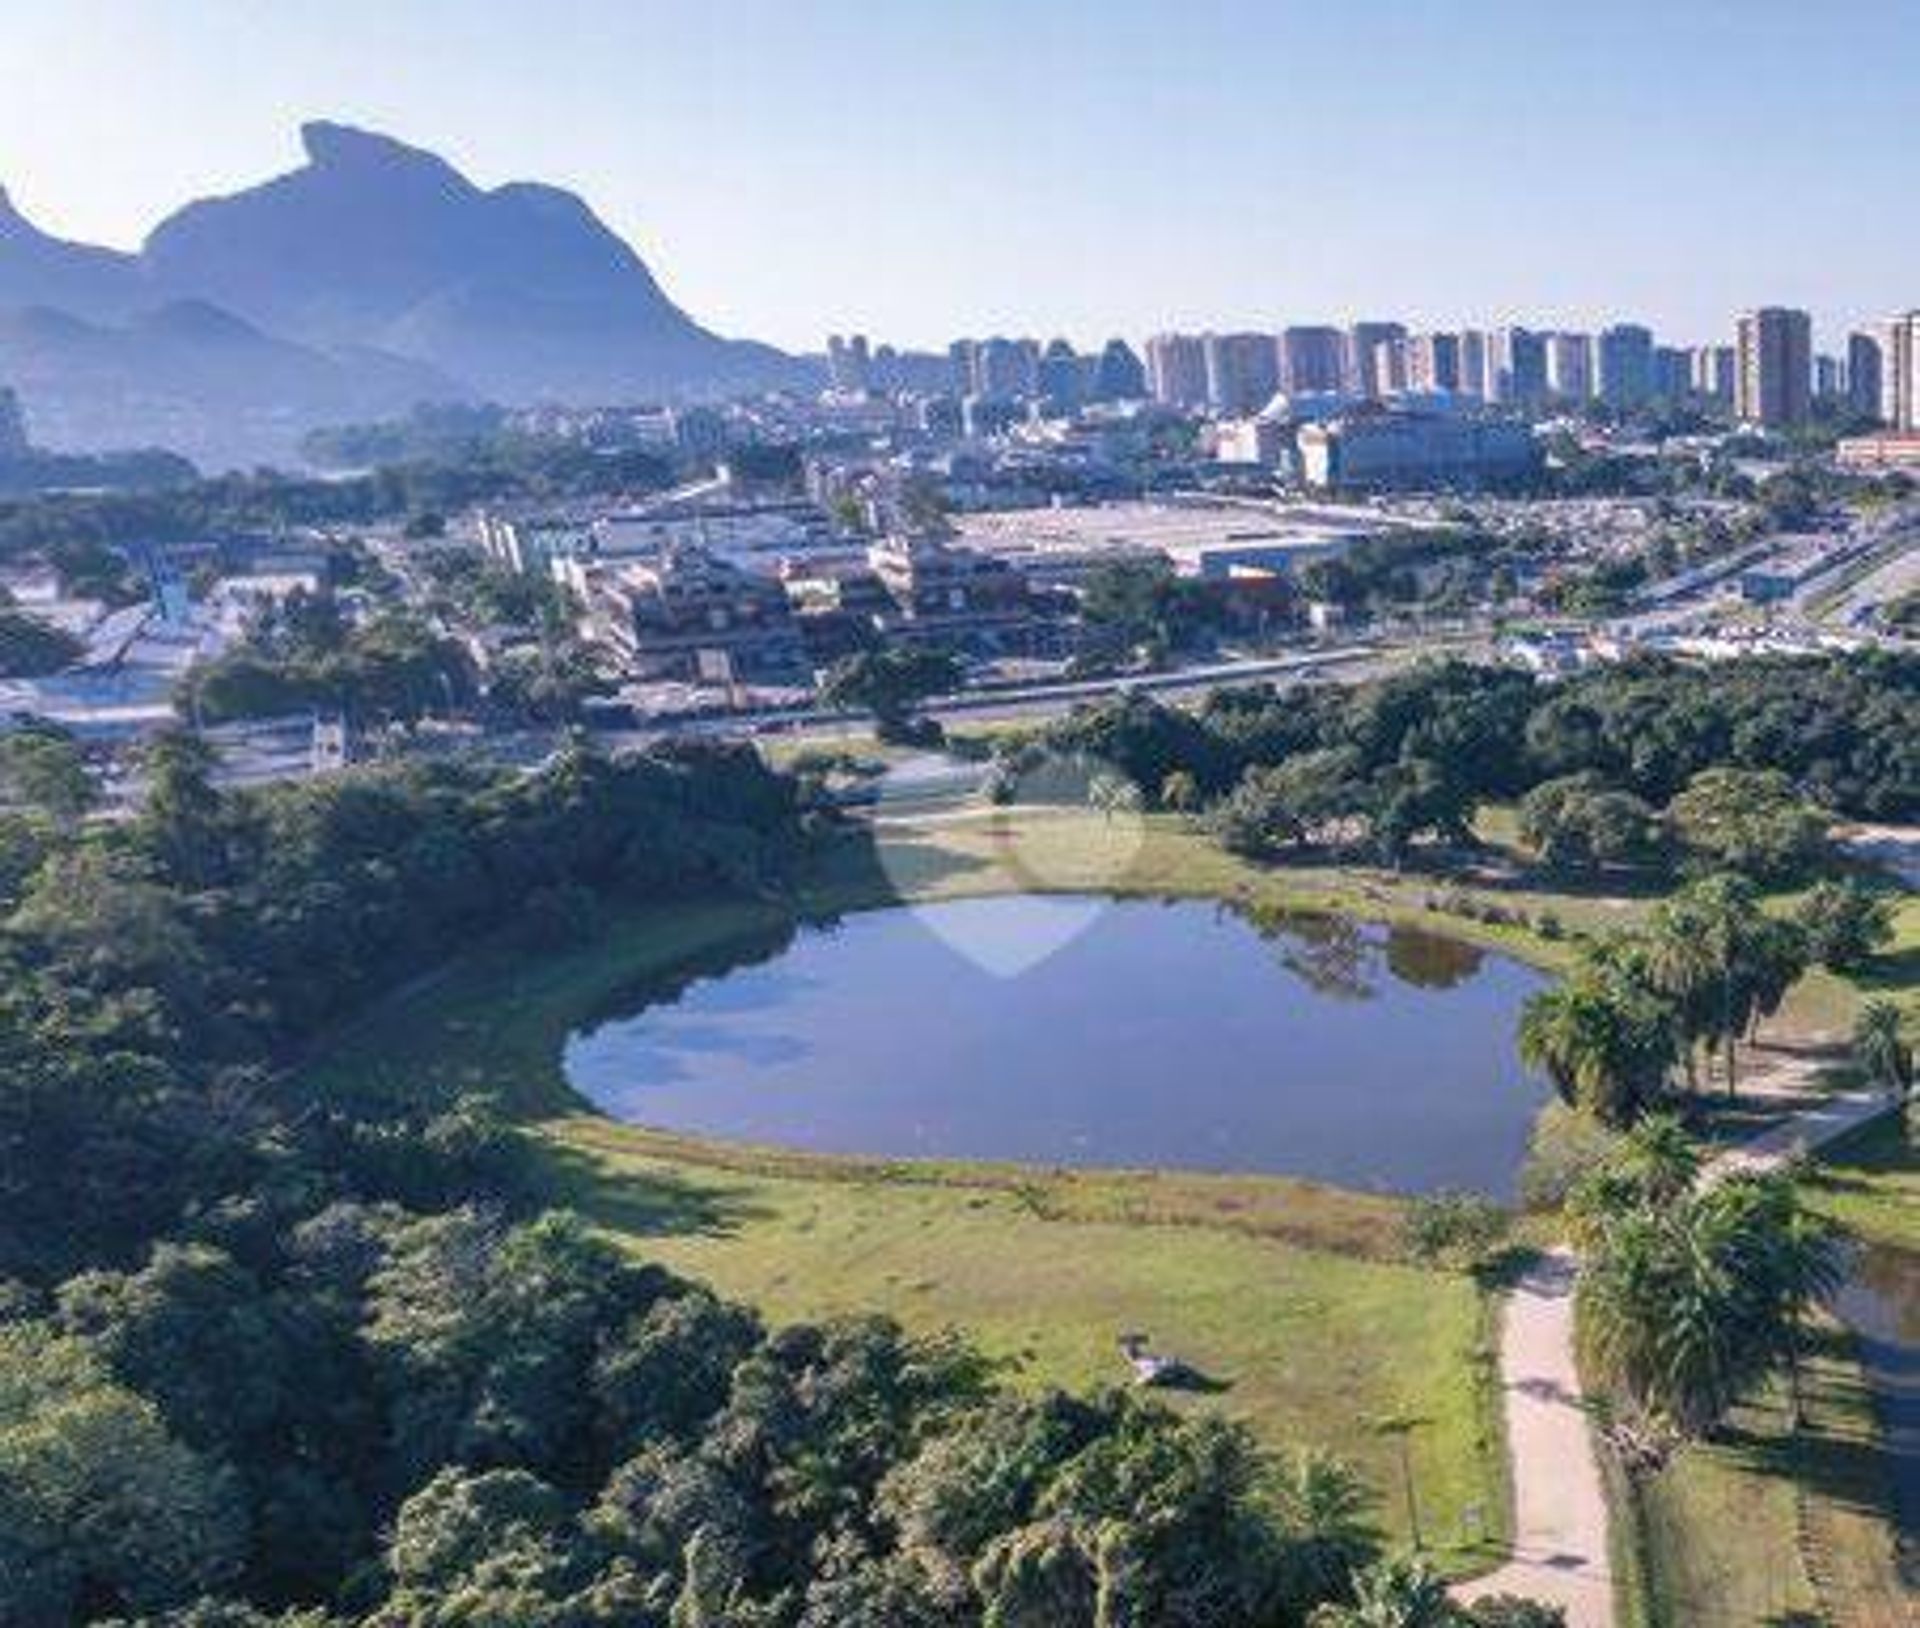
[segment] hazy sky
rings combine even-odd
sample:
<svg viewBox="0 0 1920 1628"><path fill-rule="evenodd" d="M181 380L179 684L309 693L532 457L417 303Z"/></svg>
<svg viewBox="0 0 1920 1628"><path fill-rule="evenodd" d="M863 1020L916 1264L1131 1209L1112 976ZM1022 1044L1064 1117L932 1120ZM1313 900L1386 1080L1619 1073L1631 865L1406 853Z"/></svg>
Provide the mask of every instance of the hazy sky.
<svg viewBox="0 0 1920 1628"><path fill-rule="evenodd" d="M803 347L842 327L922 345L965 332L1064 333L1080 342L1174 326L1261 326L1372 314L1445 325L1507 318L1573 326L1633 314L1682 341L1720 336L1736 307L1764 302L1811 305L1828 344L1843 325L1920 301L1920 0L943 0L0 0L0 182L48 230L129 246L179 201L261 179L298 162L297 123L317 115L366 124L440 151L483 184L533 177L576 188L641 251L676 300L719 329Z"/></svg>

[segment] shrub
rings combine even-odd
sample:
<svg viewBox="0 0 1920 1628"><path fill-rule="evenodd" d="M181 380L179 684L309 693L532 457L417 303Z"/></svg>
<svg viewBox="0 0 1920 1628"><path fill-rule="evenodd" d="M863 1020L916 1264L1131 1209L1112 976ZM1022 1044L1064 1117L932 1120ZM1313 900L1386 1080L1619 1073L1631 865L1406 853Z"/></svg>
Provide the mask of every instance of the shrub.
<svg viewBox="0 0 1920 1628"><path fill-rule="evenodd" d="M1417 1198L1409 1205L1402 1224L1402 1241L1409 1254L1421 1262L1469 1269L1483 1264L1505 1240L1511 1228L1511 1215L1502 1205L1480 1193L1444 1190Z"/></svg>

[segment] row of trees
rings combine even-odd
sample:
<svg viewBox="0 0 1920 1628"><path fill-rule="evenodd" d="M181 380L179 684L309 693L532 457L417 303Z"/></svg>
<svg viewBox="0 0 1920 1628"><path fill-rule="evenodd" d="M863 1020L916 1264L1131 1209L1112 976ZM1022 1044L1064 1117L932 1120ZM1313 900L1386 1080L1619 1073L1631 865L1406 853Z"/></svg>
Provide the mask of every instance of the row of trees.
<svg viewBox="0 0 1920 1628"><path fill-rule="evenodd" d="M1653 1117L1634 1128L1610 1158L1575 1189L1569 1208L1583 1259L1576 1297L1577 1327L1590 1370L1625 1408L1619 1425L1630 1438L1657 1451L1664 1438L1690 1439L1712 1431L1732 1407L1774 1371L1786 1373L1792 1423L1801 1421L1801 1366L1810 1316L1837 1288L1844 1268L1840 1234L1833 1223L1807 1208L1790 1171L1704 1179L1699 1152L1671 1118Z"/></svg>
<svg viewBox="0 0 1920 1628"><path fill-rule="evenodd" d="M1551 785L1534 806L1543 840L1573 859L1636 852L1652 811L1676 804L1690 840L1717 862L1780 870L1806 858L1818 809L1859 817L1908 819L1920 814L1920 657L1862 652L1838 657L1748 660L1705 669L1659 660L1635 661L1545 686L1514 670L1440 662L1358 685L1221 689L1191 714L1134 694L1088 706L1041 732L1039 748L1103 762L1132 781L1147 802L1182 800L1211 809L1244 786L1254 840L1286 846L1290 824L1353 831L1378 822L1380 849L1397 852L1408 828L1442 833L1463 829L1482 800L1517 800ZM1288 772L1279 783L1259 770Z"/></svg>
<svg viewBox="0 0 1920 1628"><path fill-rule="evenodd" d="M1657 810L1634 793L1613 785L1591 769L1541 782L1523 797L1519 811L1520 834L1551 868L1594 873L1611 867L1668 866L1679 856L1706 865L1727 867L1756 878L1786 878L1802 874L1826 853L1826 818L1794 790L1786 776L1775 770L1711 768L1694 775L1664 810Z"/></svg>
<svg viewBox="0 0 1920 1628"><path fill-rule="evenodd" d="M1891 937L1891 911L1884 897L1854 883L1824 884L1806 896L1791 919L1764 911L1751 882L1722 873L1687 885L1654 908L1646 927L1587 946L1563 980L1531 997L1522 1012L1518 1038L1523 1059L1549 1076L1564 1099L1615 1125L1630 1124L1666 1099L1675 1069L1696 1089L1719 1059L1727 1093L1737 1091L1739 1048L1778 1007L1813 959L1853 968Z"/></svg>
<svg viewBox="0 0 1920 1628"><path fill-rule="evenodd" d="M1610 867L1724 867L1758 879L1784 879L1803 874L1827 853L1826 820L1776 771L1717 768L1696 774L1662 812L1589 771L1544 781L1524 795L1519 818L1521 836L1554 869L1594 873ZM1230 852L1269 860L1319 847L1359 853L1397 864L1422 837L1454 844L1470 844L1477 796L1463 767L1430 756L1401 759L1371 768L1356 747L1300 751L1273 766L1255 764L1209 812L1209 825ZM1191 778L1176 770L1160 788L1161 805L1183 812L1197 801Z"/></svg>

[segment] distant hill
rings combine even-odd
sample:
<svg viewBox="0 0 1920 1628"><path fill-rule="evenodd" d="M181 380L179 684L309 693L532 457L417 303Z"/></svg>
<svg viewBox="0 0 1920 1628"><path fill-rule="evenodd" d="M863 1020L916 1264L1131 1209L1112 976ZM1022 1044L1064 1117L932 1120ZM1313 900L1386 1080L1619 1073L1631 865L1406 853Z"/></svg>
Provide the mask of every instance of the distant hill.
<svg viewBox="0 0 1920 1628"><path fill-rule="evenodd" d="M102 317L124 314L138 304L144 291L139 260L133 255L56 238L38 229L17 210L4 188L0 188L0 307L41 306L62 308L81 316Z"/></svg>
<svg viewBox="0 0 1920 1628"><path fill-rule="evenodd" d="M423 363L372 353L334 355L271 337L210 304L173 302L114 323L91 322L42 305L0 311L0 378L19 391L37 444L66 451L95 451L161 444L210 469L284 460L300 435L317 423L352 421L399 412L421 400L446 400L465 394L462 387Z"/></svg>
<svg viewBox="0 0 1920 1628"><path fill-rule="evenodd" d="M812 366L764 345L722 338L701 327L667 297L637 254L570 192L524 182L482 190L439 157L380 135L325 122L304 126L305 165L240 193L192 202L158 225L136 256L64 241L38 230L0 197L0 379L18 386L47 439L77 435L74 445L99 446L112 438L165 439L202 460L288 449L314 424L394 413L422 400L608 401L701 396L813 382ZM174 440L197 411L194 447Z"/></svg>

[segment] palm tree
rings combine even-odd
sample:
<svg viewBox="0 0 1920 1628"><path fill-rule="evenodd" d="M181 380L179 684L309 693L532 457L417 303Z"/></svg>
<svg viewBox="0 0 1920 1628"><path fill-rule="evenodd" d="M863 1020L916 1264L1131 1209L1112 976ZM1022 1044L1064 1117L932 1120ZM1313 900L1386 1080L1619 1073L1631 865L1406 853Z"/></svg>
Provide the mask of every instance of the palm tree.
<svg viewBox="0 0 1920 1628"><path fill-rule="evenodd" d="M1603 1047L1597 1015L1569 982L1534 994L1524 1005L1517 1034L1519 1054L1527 1066L1545 1072L1563 1099L1576 1105L1587 1095L1586 1086L1593 1079Z"/></svg>
<svg viewBox="0 0 1920 1628"><path fill-rule="evenodd" d="M1707 942L1696 929L1681 895L1656 909L1648 932L1636 946L1651 984L1667 999L1690 1090L1697 1085L1696 1051L1702 1041L1712 1042L1716 971Z"/></svg>
<svg viewBox="0 0 1920 1628"><path fill-rule="evenodd" d="M1308 1448L1283 1458L1275 1473L1275 1497L1285 1532L1292 1576L1289 1596L1302 1604L1329 1600L1345 1591L1349 1577L1374 1554L1375 1534L1368 1515L1374 1498L1365 1483L1346 1462L1325 1449Z"/></svg>
<svg viewBox="0 0 1920 1628"><path fill-rule="evenodd" d="M1629 1124L1662 1092L1675 1049L1668 1014L1644 993L1589 967L1575 971L1565 982L1531 996L1523 1010L1517 1038L1523 1062L1546 1073L1564 1099L1614 1124Z"/></svg>
<svg viewBox="0 0 1920 1628"><path fill-rule="evenodd" d="M1649 1116L1630 1130L1617 1155L1618 1162L1637 1191L1653 1204L1666 1204L1678 1200L1693 1189L1701 1167L1699 1149L1678 1118L1670 1113Z"/></svg>
<svg viewBox="0 0 1920 1628"><path fill-rule="evenodd" d="M1906 1098L1912 1092L1914 1072L1913 1051L1904 1038L1900 1011L1894 1003L1885 999L1874 999L1866 1003L1857 1020L1852 1037L1852 1049L1854 1060L1868 1081L1879 1088Z"/></svg>
<svg viewBox="0 0 1920 1628"><path fill-rule="evenodd" d="M1786 1366L1793 1421L1800 1422L1804 1321L1838 1286L1843 1266L1838 1229L1806 1207L1791 1173L1736 1177L1706 1187L1696 1184L1697 1156L1674 1127L1649 1120L1582 1186L1575 1209L1585 1256L1575 1304L1580 1338L1595 1372L1643 1414L1690 1438L1706 1431L1777 1362Z"/></svg>
<svg viewBox="0 0 1920 1628"><path fill-rule="evenodd" d="M1576 1310L1580 1337L1599 1376L1626 1396L1641 1413L1664 1422L1682 1436L1693 1438L1712 1426L1735 1401L1752 1369L1739 1282L1729 1268L1723 1218L1691 1200L1661 1208L1641 1205L1602 1226L1585 1259L1578 1283Z"/></svg>
<svg viewBox="0 0 1920 1628"><path fill-rule="evenodd" d="M1384 1558L1352 1577L1353 1599L1352 1604L1320 1606L1309 1619L1311 1628L1452 1628L1462 1620L1450 1599L1445 1586L1424 1560L1406 1554Z"/></svg>
<svg viewBox="0 0 1920 1628"><path fill-rule="evenodd" d="M1650 957L1665 987L1691 1017L1695 1032L1716 1039L1725 1049L1728 1095L1737 1092L1737 1045L1757 1012L1776 1006L1799 972L1797 934L1792 941L1761 912L1753 885L1737 875L1715 875L1693 883L1662 904L1654 913Z"/></svg>
<svg viewBox="0 0 1920 1628"><path fill-rule="evenodd" d="M1652 932L1614 932L1584 949L1582 964L1608 983L1627 987L1645 996L1671 1003L1667 971L1659 956L1660 944ZM1683 1039L1687 1037L1683 1029L1675 1032Z"/></svg>
<svg viewBox="0 0 1920 1628"><path fill-rule="evenodd" d="M1746 1280L1756 1305L1754 1334L1778 1351L1788 1370L1790 1427L1797 1430L1804 1420L1801 1377L1806 1317L1835 1294L1844 1276L1842 1237L1834 1222L1806 1208L1795 1180L1787 1174L1773 1174L1726 1185L1724 1190L1738 1204L1744 1188L1751 1211L1751 1257L1745 1265Z"/></svg>

